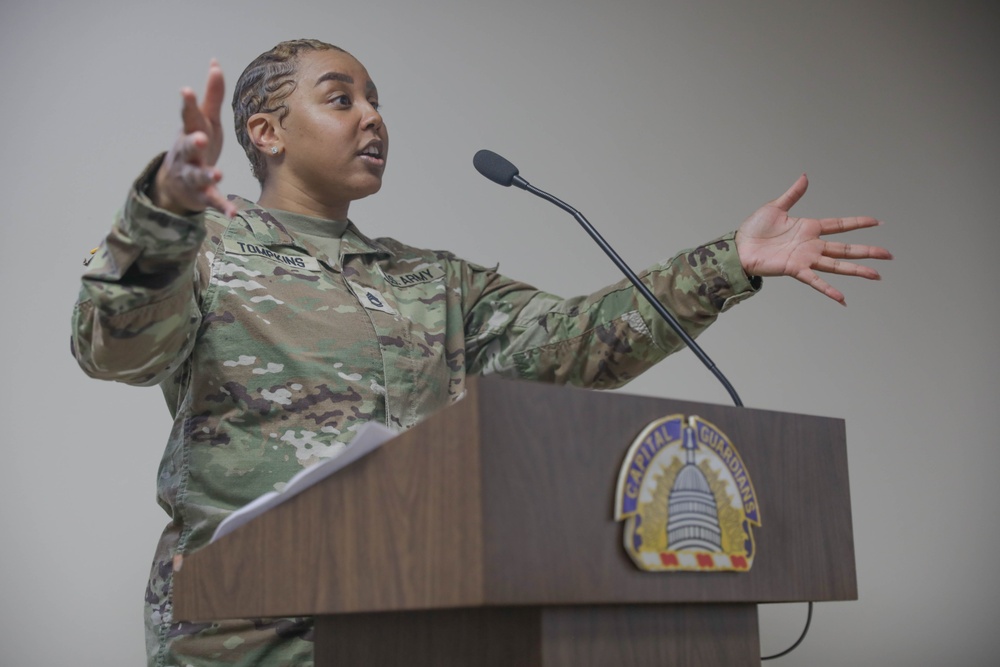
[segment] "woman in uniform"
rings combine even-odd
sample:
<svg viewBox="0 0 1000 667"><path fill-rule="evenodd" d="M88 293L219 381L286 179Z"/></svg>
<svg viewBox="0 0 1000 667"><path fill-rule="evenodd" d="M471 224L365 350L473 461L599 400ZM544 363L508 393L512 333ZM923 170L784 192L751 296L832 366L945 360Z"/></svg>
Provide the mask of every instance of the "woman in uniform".
<svg viewBox="0 0 1000 667"><path fill-rule="evenodd" d="M284 483L299 470L340 452L363 423L374 421L405 430L461 394L467 375L495 373L510 377L603 388L620 386L683 345L625 282L588 295L565 300L451 255L365 235L348 218L350 203L379 191L389 152L389 136L379 109L379 91L365 67L348 52L315 40L298 40L279 44L253 61L238 79L233 99L237 136L262 187L256 202L219 193L223 72L213 60L201 103L191 90L183 90L182 131L169 152L155 159L136 181L108 236L89 263L74 315L73 351L84 370L94 377L162 388L174 422L158 475L158 500L171 517L157 550L146 595L146 623L150 665L312 665L311 620L298 618L186 624L172 618L171 574L184 555L205 545L221 520L235 509ZM808 184L802 175L784 195L758 209L737 230L647 269L640 277L695 336L725 310L758 291L763 276L792 276L840 303L845 297L820 276L822 272L878 279L878 272L850 260L891 257L883 248L827 241L822 236L879 224L868 216L817 220L788 215Z"/></svg>

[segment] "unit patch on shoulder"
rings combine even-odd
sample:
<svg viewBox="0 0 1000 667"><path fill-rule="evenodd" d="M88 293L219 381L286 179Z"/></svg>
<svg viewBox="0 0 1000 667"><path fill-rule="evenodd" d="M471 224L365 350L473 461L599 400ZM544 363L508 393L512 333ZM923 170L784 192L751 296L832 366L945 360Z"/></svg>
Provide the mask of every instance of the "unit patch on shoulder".
<svg viewBox="0 0 1000 667"><path fill-rule="evenodd" d="M229 254L244 255L255 255L289 267L310 271L320 271L321 267L317 259L306 255L289 254L276 252L262 245L242 242L228 238L224 238L223 243L225 251Z"/></svg>
<svg viewBox="0 0 1000 667"><path fill-rule="evenodd" d="M751 480L740 456L727 436L716 426L698 417L676 414L655 421L648 425L631 445L619 474L615 504L615 521L625 521L624 534L625 549L637 567L647 571L748 571L753 564L755 549L752 527L761 525L760 510Z"/></svg>

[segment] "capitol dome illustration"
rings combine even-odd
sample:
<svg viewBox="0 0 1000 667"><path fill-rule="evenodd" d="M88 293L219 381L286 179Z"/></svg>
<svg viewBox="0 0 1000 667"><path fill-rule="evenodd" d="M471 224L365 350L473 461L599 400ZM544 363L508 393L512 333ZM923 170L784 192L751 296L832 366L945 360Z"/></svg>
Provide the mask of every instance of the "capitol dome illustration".
<svg viewBox="0 0 1000 667"><path fill-rule="evenodd" d="M678 473L668 498L668 514L667 531L668 549L673 551L688 550L715 552L721 552L721 533L715 496L712 492L707 479L694 462L696 446L694 438L694 428L686 427L684 435L685 464Z"/></svg>

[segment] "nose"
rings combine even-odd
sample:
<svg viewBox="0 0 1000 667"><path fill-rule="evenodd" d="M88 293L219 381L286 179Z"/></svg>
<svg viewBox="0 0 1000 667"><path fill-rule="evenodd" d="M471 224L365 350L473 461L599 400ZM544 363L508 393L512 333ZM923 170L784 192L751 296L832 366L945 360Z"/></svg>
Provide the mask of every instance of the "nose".
<svg viewBox="0 0 1000 667"><path fill-rule="evenodd" d="M362 119L362 127L365 129L380 129L384 124L380 112L369 102L365 101Z"/></svg>

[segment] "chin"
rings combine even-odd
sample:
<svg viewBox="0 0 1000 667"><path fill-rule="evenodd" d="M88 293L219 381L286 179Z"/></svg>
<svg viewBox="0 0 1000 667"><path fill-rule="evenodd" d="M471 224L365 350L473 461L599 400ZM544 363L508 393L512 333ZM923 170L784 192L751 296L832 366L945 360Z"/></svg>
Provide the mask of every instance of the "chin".
<svg viewBox="0 0 1000 667"><path fill-rule="evenodd" d="M359 200L370 196L375 194L381 190L382 184L381 178L372 186L359 191L358 195L355 198L355 200Z"/></svg>

